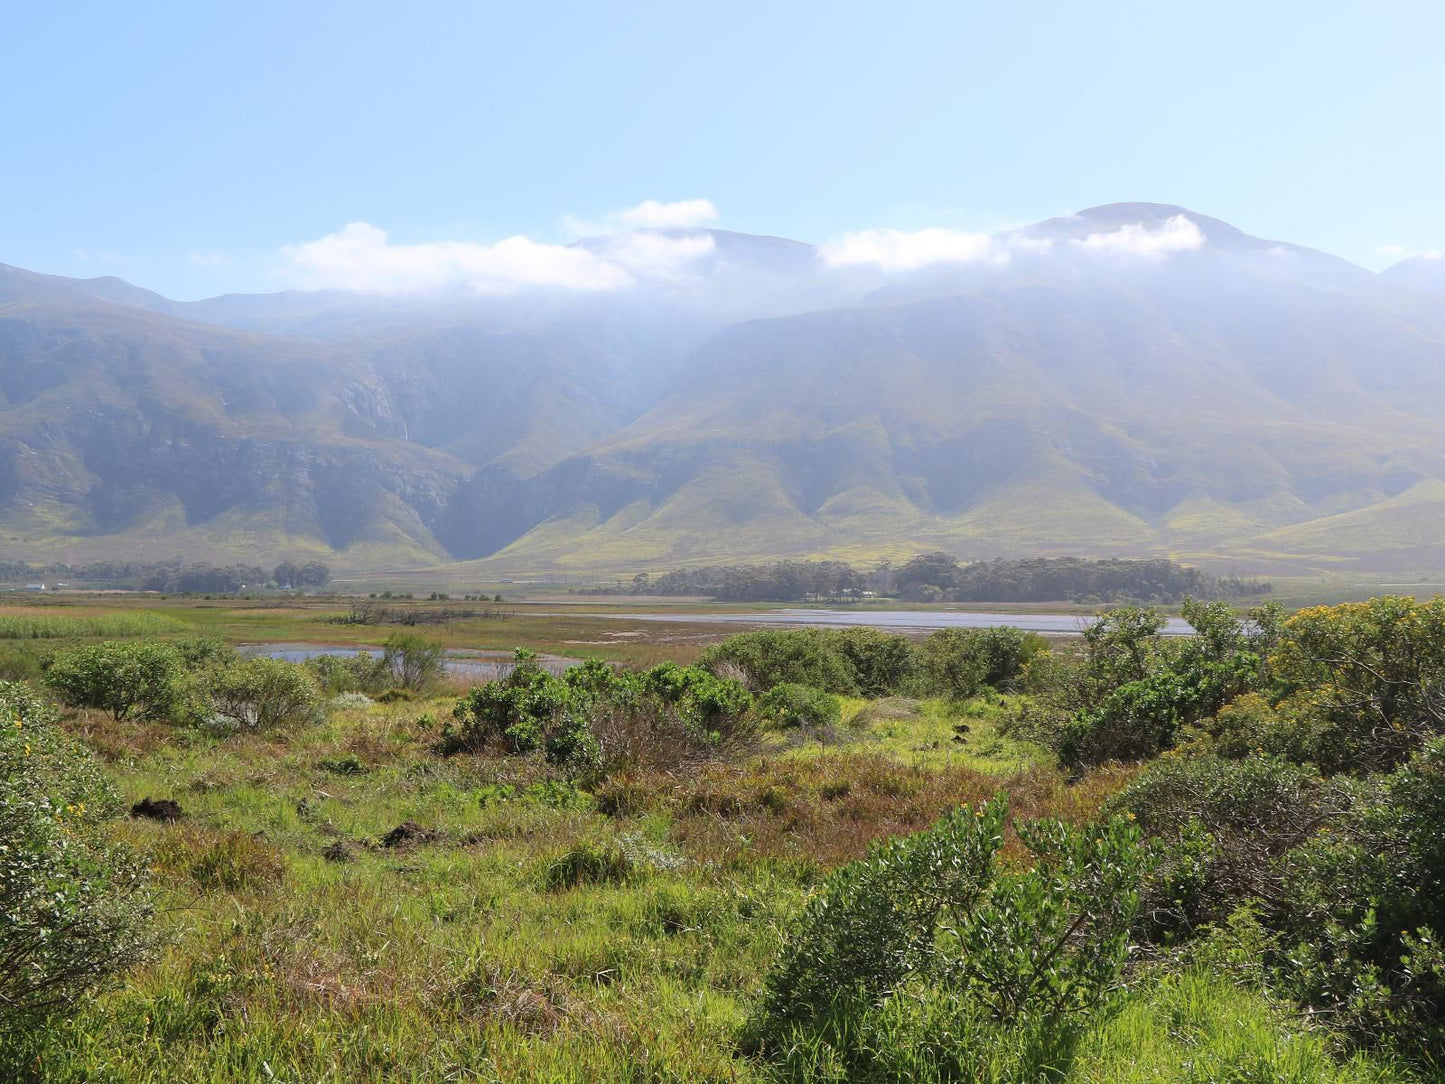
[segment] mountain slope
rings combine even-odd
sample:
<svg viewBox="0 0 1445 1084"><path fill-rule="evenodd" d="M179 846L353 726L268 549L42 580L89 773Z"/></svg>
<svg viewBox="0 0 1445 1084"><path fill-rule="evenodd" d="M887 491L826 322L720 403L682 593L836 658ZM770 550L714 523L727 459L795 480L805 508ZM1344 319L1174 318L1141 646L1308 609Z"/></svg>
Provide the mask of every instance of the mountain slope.
<svg viewBox="0 0 1445 1084"><path fill-rule="evenodd" d="M179 304L116 280L69 280L0 267L0 540L16 555L68 559L124 553L209 559L317 554L360 568L481 560L490 571L615 569L823 553L862 560L940 547L962 556L1154 553L1311 566L1343 560L1401 569L1445 561L1432 530L1445 486L1445 302L1399 268L1378 276L1325 253L1256 237L1171 204L1114 204L996 236L977 258L901 271L833 267L810 245L711 230L645 231L578 243L619 263L653 258L659 243L687 257L626 289L587 296L550 291L486 296L456 290L410 297L300 292Z"/></svg>

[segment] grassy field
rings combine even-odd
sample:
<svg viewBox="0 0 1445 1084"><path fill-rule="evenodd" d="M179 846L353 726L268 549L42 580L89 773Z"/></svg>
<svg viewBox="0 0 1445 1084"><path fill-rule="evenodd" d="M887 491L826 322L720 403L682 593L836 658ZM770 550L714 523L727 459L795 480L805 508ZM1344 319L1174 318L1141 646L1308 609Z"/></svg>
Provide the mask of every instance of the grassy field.
<svg viewBox="0 0 1445 1084"><path fill-rule="evenodd" d="M923 829L948 809L1007 790L1016 815L1085 820L1130 778L1127 770L1096 771L1072 783L1036 750L997 732L1005 699L993 694L957 707L938 700L846 700L842 724L829 734L773 738L755 755L686 772L616 775L587 793L530 759L438 755L434 744L454 698L332 708L324 724L287 735L217 737L83 711L69 713L67 727L98 753L128 802L170 797L185 811L176 823L128 820L118 830L147 857L160 884L166 947L158 959L54 1029L26 1063L35 1080L208 1084L233 1081L756 1081L777 1079L740 1049L737 1037L790 921L830 868L862 853L870 840ZM1160 979L1145 971L1078 1042L1068 1082L1350 1084L1415 1080L1402 1069L1366 1059L1340 1060L1327 1034L1222 976L1189 971ZM424 627L454 647L521 646L640 663L690 659L728 627L627 623L574 613L550 617L518 615ZM147 612L183 631L245 642L268 640L377 643L394 629L325 623L338 604L122 600L34 608L44 619L137 621Z"/></svg>

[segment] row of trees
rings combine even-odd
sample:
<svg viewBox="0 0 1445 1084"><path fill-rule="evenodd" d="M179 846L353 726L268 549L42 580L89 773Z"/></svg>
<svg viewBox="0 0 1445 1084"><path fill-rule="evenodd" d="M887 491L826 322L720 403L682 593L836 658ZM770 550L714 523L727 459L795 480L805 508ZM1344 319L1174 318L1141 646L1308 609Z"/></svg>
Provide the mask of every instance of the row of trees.
<svg viewBox="0 0 1445 1084"><path fill-rule="evenodd" d="M1165 559L1133 560L1116 559L1092 560L1077 558L1002 560L963 564L943 552L917 556L893 571L893 587L899 597L917 601L989 602L1043 602L1067 600L1076 602L1109 603L1132 600L1174 605L1186 597L1207 600L1263 594L1271 589L1269 584L1254 580L1216 577Z"/></svg>
<svg viewBox="0 0 1445 1084"><path fill-rule="evenodd" d="M589 589L583 593L670 596L704 596L731 602L779 601L784 602L856 600L868 593L926 602L1040 602L1063 601L1111 603L1131 600L1174 605L1186 597L1207 600L1265 594L1271 585L1258 580L1218 577L1163 559L1136 560L1071 558L985 561L965 564L942 552L917 556L899 567L883 564L867 572L840 561L784 561L753 565L703 567L656 574L640 573L629 583Z"/></svg>
<svg viewBox="0 0 1445 1084"><path fill-rule="evenodd" d="M110 561L81 564L56 564L35 566L20 562L0 562L0 582L16 583L41 582L81 583L112 587L132 587L169 593L232 593L246 587L278 586L299 589L320 589L331 579L329 566L319 561L300 562L286 561L269 570L253 565L216 566L202 563L187 564L176 560L157 563Z"/></svg>

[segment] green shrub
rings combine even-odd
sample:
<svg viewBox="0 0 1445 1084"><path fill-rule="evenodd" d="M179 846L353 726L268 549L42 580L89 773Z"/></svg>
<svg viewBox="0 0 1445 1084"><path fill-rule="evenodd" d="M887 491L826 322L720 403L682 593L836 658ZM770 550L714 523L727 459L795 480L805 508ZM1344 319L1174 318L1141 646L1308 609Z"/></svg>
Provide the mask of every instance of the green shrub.
<svg viewBox="0 0 1445 1084"><path fill-rule="evenodd" d="M318 723L323 717L322 698L306 667L262 656L258 656L231 663L204 677L204 692L209 698L214 714L229 724L242 730L259 731L298 727Z"/></svg>
<svg viewBox="0 0 1445 1084"><path fill-rule="evenodd" d="M177 713L184 699L186 672L181 654L168 643L142 642L109 642L60 652L52 659L44 677L45 682L67 705L107 710L118 721L135 718L152 719L171 717Z"/></svg>
<svg viewBox="0 0 1445 1084"><path fill-rule="evenodd" d="M560 717L568 702L568 687L538 664L534 653L525 649L517 649L513 668L504 678L473 689L456 704L453 713L454 722L448 723L443 732L443 747L446 752L478 752L490 748L513 754L526 754L541 748L548 731Z"/></svg>
<svg viewBox="0 0 1445 1084"><path fill-rule="evenodd" d="M1288 958L1275 977L1283 991L1324 1014L1362 1045L1391 1041L1406 1055L1420 1059L1445 1048L1445 859L1445 740L1435 739L1391 775L1349 785L1354 808L1292 854L1281 897L1279 923Z"/></svg>
<svg viewBox="0 0 1445 1084"><path fill-rule="evenodd" d="M837 725L841 718L841 705L837 697L817 689L802 685L787 683L775 686L758 701L758 713L766 725L778 729L820 729Z"/></svg>
<svg viewBox="0 0 1445 1084"><path fill-rule="evenodd" d="M84 995L146 956L151 944L151 909L143 867L129 851L107 840L105 825L119 810L119 800L88 754L62 737L52 712L24 686L0 683L0 1031L27 1027L66 1009Z"/></svg>
<svg viewBox="0 0 1445 1084"><path fill-rule="evenodd" d="M1051 820L1019 825L1020 838L1032 853L1034 866L1022 872L999 873L994 860L1002 842L1006 803L997 798L979 809L958 809L926 832L872 846L865 858L836 870L795 923L748 1028L751 1040L799 1071L841 1069L838 1079L903 1079L888 1068L900 1048L939 1043L939 1022L952 1020L962 1028L1029 1045L1066 1043L1096 1006L1117 986L1128 949L1128 932L1139 905L1138 886L1146 867L1137 829L1122 819L1078 829Z"/></svg>
<svg viewBox="0 0 1445 1084"><path fill-rule="evenodd" d="M1260 899L1276 907L1282 897L1286 855L1312 837L1319 827L1350 809L1350 798L1338 787L1322 783L1313 770L1280 759L1260 758L1238 761L1211 755L1185 756L1174 754L1155 761L1105 806L1105 814L1130 816L1157 847L1160 861L1146 884L1141 934L1152 941L1170 941L1190 936L1203 925L1222 923L1238 908Z"/></svg>
<svg viewBox="0 0 1445 1084"><path fill-rule="evenodd" d="M842 638L834 630L802 629L798 630L763 630L739 634L706 649L697 664L714 672L724 665L736 666L746 674L748 684L753 690L763 692L783 683L800 684L842 695L856 695L859 691L858 675L842 647Z"/></svg>
<svg viewBox="0 0 1445 1084"><path fill-rule="evenodd" d="M326 654L308 658L304 664L324 690L333 695L348 693L374 693L382 691L390 681L390 675L381 669L380 660L364 653L349 657Z"/></svg>
<svg viewBox="0 0 1445 1084"><path fill-rule="evenodd" d="M966 699L978 694L985 686L1003 689L1011 686L1019 677L1025 665L1036 656L1047 652L1047 642L1040 636L1010 626L986 629L944 629L930 635L919 648L920 666L927 692L956 699Z"/></svg>

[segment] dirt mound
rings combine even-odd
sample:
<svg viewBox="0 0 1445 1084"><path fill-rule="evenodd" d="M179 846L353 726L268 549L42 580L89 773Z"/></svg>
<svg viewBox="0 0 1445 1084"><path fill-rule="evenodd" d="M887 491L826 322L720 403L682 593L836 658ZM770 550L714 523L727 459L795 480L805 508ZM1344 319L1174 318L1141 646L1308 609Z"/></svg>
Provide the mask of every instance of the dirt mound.
<svg viewBox="0 0 1445 1084"><path fill-rule="evenodd" d="M428 842L436 833L409 820L398 825L381 838L382 845L389 848L395 848L407 845Z"/></svg>
<svg viewBox="0 0 1445 1084"><path fill-rule="evenodd" d="M130 816L134 818L169 822L181 819L184 815L181 806L176 801L169 799L161 799L145 798L131 807Z"/></svg>

